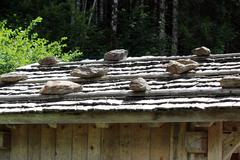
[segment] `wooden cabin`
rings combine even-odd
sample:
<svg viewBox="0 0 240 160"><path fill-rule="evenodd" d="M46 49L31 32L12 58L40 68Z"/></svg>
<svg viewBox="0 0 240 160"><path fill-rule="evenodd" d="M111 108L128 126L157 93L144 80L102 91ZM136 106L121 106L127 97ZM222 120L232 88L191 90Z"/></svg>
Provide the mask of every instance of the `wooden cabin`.
<svg viewBox="0 0 240 160"><path fill-rule="evenodd" d="M239 160L240 142L240 88L223 89L219 82L222 77L232 75L240 75L240 53L231 54L217 55L201 58L195 56L169 57L142 57L128 58L119 62L112 63L101 60L87 60L76 62L62 62L53 66L41 66L34 64L16 69L16 73L23 73L28 75L28 79L14 84L0 84L0 160ZM67 80L82 84L83 91L64 95L42 95L38 92L48 80ZM185 59L189 58L199 62L200 66L194 71L179 75L172 75L166 72L166 64L171 60L180 59ZM70 71L82 65L108 68L108 74L105 78L91 79L82 79L70 76ZM129 90L129 82L136 77L144 77L152 90L142 93L134 93Z"/></svg>

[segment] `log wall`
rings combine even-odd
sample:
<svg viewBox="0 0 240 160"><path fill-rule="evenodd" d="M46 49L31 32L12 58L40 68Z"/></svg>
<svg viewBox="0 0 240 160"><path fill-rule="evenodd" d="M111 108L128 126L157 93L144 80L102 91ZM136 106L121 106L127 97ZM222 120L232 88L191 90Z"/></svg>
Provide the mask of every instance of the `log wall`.
<svg viewBox="0 0 240 160"><path fill-rule="evenodd" d="M240 122L216 122L214 123L174 123L152 124L79 124L35 125L0 125L0 156L0 160L230 160L232 154L240 153ZM5 133L10 136L9 148L6 148L5 137L1 137Z"/></svg>
<svg viewBox="0 0 240 160"><path fill-rule="evenodd" d="M82 125L58 125L57 128L52 128L47 125L16 125L11 129L11 149L0 150L0 160L114 160L169 160L170 152L170 133L171 127L168 123L160 127L152 127L142 124L117 124L111 125L107 128L98 128L94 125L80 124Z"/></svg>

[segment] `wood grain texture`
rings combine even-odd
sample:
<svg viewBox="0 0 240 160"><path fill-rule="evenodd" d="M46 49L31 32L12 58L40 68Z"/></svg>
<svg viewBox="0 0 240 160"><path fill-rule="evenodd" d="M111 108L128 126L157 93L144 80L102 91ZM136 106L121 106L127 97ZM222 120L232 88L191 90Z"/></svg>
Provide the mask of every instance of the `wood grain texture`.
<svg viewBox="0 0 240 160"><path fill-rule="evenodd" d="M12 137L11 140L11 148L10 159L13 160L27 160L28 158L28 126L26 125L18 125L17 124L16 129L12 129L11 132Z"/></svg>
<svg viewBox="0 0 240 160"><path fill-rule="evenodd" d="M46 96L38 94L24 95L20 95L4 96L0 95L0 99L4 101L10 101L15 102L13 101L29 100L33 101L33 102L37 100L48 100L46 101L62 99L67 100L75 98L82 98L80 99L92 97L90 98L111 97L120 97L131 96L136 97L147 96L151 97L152 96L163 96L174 97L178 98L180 94L182 96L187 96L191 97L193 93L196 97L199 96L205 95L214 96L225 96L231 94L238 96L240 95L240 89L224 89L217 87L208 88L204 87L200 87L196 88L197 87L194 88L188 88L183 90L182 88L159 89L146 92L135 93L129 90L111 90L105 91L85 92L87 93L82 92L74 93L63 95L52 95ZM240 69L233 73L234 74L239 73ZM146 75L147 78L150 75Z"/></svg>
<svg viewBox="0 0 240 160"><path fill-rule="evenodd" d="M187 159L187 154L185 146L185 139L186 127L186 123L175 123L171 124L171 134L170 154L170 160L182 160Z"/></svg>
<svg viewBox="0 0 240 160"><path fill-rule="evenodd" d="M56 143L56 129L52 128L47 125L41 125L41 160L55 160Z"/></svg>
<svg viewBox="0 0 240 160"><path fill-rule="evenodd" d="M28 130L28 160L40 160L41 158L41 125L29 125Z"/></svg>
<svg viewBox="0 0 240 160"><path fill-rule="evenodd" d="M72 156L72 160L87 160L87 156L88 150L87 152L88 146L88 125L86 124L76 124L78 125L73 125L73 141Z"/></svg>
<svg viewBox="0 0 240 160"><path fill-rule="evenodd" d="M222 122L215 122L210 128L209 126L208 133L208 160L222 160L222 147L223 139L223 135L222 130L223 132L223 126Z"/></svg>
<svg viewBox="0 0 240 160"><path fill-rule="evenodd" d="M131 160L132 146L131 148L132 136L133 132L134 132L129 124L120 124L120 160Z"/></svg>
<svg viewBox="0 0 240 160"><path fill-rule="evenodd" d="M185 146L185 139L186 131L187 123L180 123L180 130L178 134L179 134L179 140L177 148L178 148L178 155L177 153L178 159L187 159L187 154Z"/></svg>
<svg viewBox="0 0 240 160"><path fill-rule="evenodd" d="M132 146L132 159L143 160L149 160L150 158L150 129L142 126L141 124L137 124L135 125L132 126L133 133L132 140L131 144L132 142L131 148Z"/></svg>
<svg viewBox="0 0 240 160"><path fill-rule="evenodd" d="M195 158L194 156L195 160L207 160L207 155L205 154L194 154Z"/></svg>
<svg viewBox="0 0 240 160"><path fill-rule="evenodd" d="M232 133L227 135L227 136L223 141L223 160L226 160L231 159L232 154L237 150L240 145L240 134L237 132L232 132Z"/></svg>
<svg viewBox="0 0 240 160"><path fill-rule="evenodd" d="M150 155L150 160L169 160L170 144L170 125L168 124L164 124L160 127L156 128L151 128L151 138Z"/></svg>
<svg viewBox="0 0 240 160"><path fill-rule="evenodd" d="M57 127L56 136L56 155L55 160L71 160L72 158L72 133L73 135L72 125L60 125Z"/></svg>
<svg viewBox="0 0 240 160"><path fill-rule="evenodd" d="M12 132L11 153L0 149L0 160L114 160L177 160L182 159L197 160L205 160L207 159L206 154L192 153L187 156L185 148L186 128L186 123L173 123L175 124L165 123L162 125L154 125L154 126L146 124L109 124L108 128L98 128L93 124L62 124L57 126L57 128L52 128L47 125L16 125L16 129L12 128L11 131ZM218 131L222 130L222 123L218 122L211 126L208 130L208 136L211 137L208 143L208 148L211 147L207 154L213 158L208 160L216 160L217 156L213 152L218 152L219 146L213 145L213 143L222 143L220 140L222 135ZM190 131L193 132L199 132L202 130L198 128L197 131Z"/></svg>
<svg viewBox="0 0 240 160"><path fill-rule="evenodd" d="M99 160L101 159L100 155L101 151L101 130L100 128L96 128L96 126L94 125L89 125L88 134L88 160Z"/></svg>
<svg viewBox="0 0 240 160"><path fill-rule="evenodd" d="M114 125L112 125L108 128L102 129L101 153L101 160L119 160L120 154L120 148L119 141L120 139L119 130L120 132L118 123Z"/></svg>
<svg viewBox="0 0 240 160"><path fill-rule="evenodd" d="M194 131L196 132L192 131L190 132L186 132L186 149L188 153L207 153L207 134L206 132Z"/></svg>
<svg viewBox="0 0 240 160"><path fill-rule="evenodd" d="M0 149L0 160L10 160L10 149L2 149L4 150ZM7 129L5 125L0 125L0 130L2 131L6 131L10 133L10 129L8 127ZM10 136L10 138L9 141L11 138ZM10 144L10 141L9 142Z"/></svg>

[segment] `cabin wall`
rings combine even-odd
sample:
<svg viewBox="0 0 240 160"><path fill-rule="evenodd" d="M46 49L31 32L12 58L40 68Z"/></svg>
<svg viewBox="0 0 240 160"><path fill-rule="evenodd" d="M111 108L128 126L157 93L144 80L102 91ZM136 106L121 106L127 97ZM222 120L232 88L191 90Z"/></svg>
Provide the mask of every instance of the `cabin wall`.
<svg viewBox="0 0 240 160"><path fill-rule="evenodd" d="M9 131L11 134L10 138L11 140L9 149L0 148L0 160L137 160L222 160L230 160L231 154L240 152L240 122L216 122L214 123L175 123L153 124L111 124L107 125L101 124L82 124L34 125L0 125L1 131ZM230 157L226 157L230 153ZM231 160L235 160L233 157Z"/></svg>
<svg viewBox="0 0 240 160"><path fill-rule="evenodd" d="M84 125L58 125L57 128L52 128L47 125L15 125L11 130L11 150L0 150L0 160L114 160L168 160L170 151L170 124L165 124L160 127L152 127L142 124L117 124L111 125L107 128L98 128L93 125L82 124Z"/></svg>

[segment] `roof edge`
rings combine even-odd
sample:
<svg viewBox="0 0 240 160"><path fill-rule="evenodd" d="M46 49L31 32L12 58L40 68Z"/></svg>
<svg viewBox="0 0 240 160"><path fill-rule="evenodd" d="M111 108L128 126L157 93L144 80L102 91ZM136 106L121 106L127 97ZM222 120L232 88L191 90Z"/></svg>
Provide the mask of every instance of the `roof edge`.
<svg viewBox="0 0 240 160"><path fill-rule="evenodd" d="M169 111L149 112L114 112L110 111L100 112L92 112L70 113L48 113L40 114L35 113L13 114L4 114L0 115L0 124L46 124L53 123L66 124L89 123L146 123L169 122L200 122L223 121L240 121L239 113L240 115L240 109L227 109L220 108L222 109L198 110L173 110Z"/></svg>

